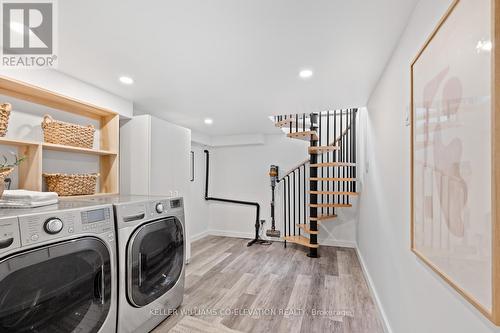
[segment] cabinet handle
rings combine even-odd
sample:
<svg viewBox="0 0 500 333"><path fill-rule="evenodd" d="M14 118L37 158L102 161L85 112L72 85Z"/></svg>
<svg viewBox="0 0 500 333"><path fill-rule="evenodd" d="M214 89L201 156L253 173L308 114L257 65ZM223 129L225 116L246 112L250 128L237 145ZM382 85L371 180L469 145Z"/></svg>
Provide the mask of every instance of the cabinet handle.
<svg viewBox="0 0 500 333"><path fill-rule="evenodd" d="M145 213L140 213L140 214L129 216L125 216L123 219L124 222L129 222L142 219L145 217Z"/></svg>
<svg viewBox="0 0 500 333"><path fill-rule="evenodd" d="M10 238L0 241L0 249L3 249L8 247L11 246L14 240L14 238Z"/></svg>

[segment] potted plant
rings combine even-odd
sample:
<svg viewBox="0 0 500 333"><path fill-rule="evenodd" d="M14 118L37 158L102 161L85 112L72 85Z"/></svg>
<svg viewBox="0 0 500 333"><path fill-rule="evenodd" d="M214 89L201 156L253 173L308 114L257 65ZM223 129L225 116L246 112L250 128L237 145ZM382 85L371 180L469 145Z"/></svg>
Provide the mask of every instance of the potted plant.
<svg viewBox="0 0 500 333"><path fill-rule="evenodd" d="M0 164L0 198L2 197L4 189L5 189L5 181L4 183L5 178L9 176L15 168L16 167L20 165L26 158L25 156L20 157L12 152L12 154L16 160L12 164L11 162L10 164L8 159L5 155L1 155L3 160Z"/></svg>

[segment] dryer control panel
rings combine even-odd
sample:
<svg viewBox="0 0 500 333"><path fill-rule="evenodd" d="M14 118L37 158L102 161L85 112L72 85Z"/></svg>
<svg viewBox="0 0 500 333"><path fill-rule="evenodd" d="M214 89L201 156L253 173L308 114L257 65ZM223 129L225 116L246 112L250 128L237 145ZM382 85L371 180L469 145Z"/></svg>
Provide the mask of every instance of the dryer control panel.
<svg viewBox="0 0 500 333"><path fill-rule="evenodd" d="M19 216L19 222L21 242L24 246L58 238L71 236L79 234L99 234L108 232L114 230L114 224L111 204L85 209L57 210L53 212L40 214Z"/></svg>

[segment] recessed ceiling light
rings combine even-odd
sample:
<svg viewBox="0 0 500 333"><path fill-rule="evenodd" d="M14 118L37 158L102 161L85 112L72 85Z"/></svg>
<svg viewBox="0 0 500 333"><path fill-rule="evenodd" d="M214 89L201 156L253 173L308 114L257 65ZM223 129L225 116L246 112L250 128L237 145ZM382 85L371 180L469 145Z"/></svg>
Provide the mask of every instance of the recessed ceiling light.
<svg viewBox="0 0 500 333"><path fill-rule="evenodd" d="M213 119L209 118L205 118L204 121L204 122L206 125L210 125L213 124Z"/></svg>
<svg viewBox="0 0 500 333"><path fill-rule="evenodd" d="M313 75L313 71L309 69L304 69L299 72L299 77L303 79L308 79L312 77Z"/></svg>
<svg viewBox="0 0 500 333"><path fill-rule="evenodd" d="M121 83L128 85L130 85L134 83L134 81L131 77L125 76L121 76L119 79Z"/></svg>

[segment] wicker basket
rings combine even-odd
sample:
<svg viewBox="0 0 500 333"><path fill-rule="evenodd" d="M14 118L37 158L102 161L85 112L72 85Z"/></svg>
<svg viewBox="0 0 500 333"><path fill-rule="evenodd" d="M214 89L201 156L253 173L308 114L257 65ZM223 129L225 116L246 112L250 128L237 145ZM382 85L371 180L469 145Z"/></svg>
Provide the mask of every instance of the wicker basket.
<svg viewBox="0 0 500 333"><path fill-rule="evenodd" d="M0 168L0 178L5 179L3 178L7 178L14 169L13 167L8 167L4 168Z"/></svg>
<svg viewBox="0 0 500 333"><path fill-rule="evenodd" d="M55 120L49 115L45 115L41 124L44 134L44 141L48 143L66 145L85 148L93 148L94 137L95 129L93 125L83 126L69 123Z"/></svg>
<svg viewBox="0 0 500 333"><path fill-rule="evenodd" d="M7 103L5 103L0 105L0 137L4 137L6 135L8 126L9 119L12 108L11 104Z"/></svg>
<svg viewBox="0 0 500 333"><path fill-rule="evenodd" d="M90 195L95 194L96 190L96 184L99 174L58 174L60 173L52 174L44 173L43 175L47 183L48 191L58 193L59 196Z"/></svg>

